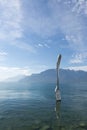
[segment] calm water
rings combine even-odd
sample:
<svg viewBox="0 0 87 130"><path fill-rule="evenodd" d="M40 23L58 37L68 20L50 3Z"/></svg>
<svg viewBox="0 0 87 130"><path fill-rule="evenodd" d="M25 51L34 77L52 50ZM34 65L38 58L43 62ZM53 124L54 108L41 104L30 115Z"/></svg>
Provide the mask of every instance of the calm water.
<svg viewBox="0 0 87 130"><path fill-rule="evenodd" d="M60 85L62 100L61 102L56 104L55 99L55 94L54 92L55 84L37 84L23 85L19 84L15 83L17 84L7 84L7 86L2 84L0 86L0 130L87 130L87 85L86 83L74 84L64 84Z"/></svg>

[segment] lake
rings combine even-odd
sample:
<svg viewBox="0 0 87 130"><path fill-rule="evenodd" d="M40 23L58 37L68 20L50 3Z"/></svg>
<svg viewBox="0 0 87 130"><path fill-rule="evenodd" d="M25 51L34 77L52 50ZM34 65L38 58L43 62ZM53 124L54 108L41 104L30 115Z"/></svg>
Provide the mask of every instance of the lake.
<svg viewBox="0 0 87 130"><path fill-rule="evenodd" d="M56 104L54 88L55 90L55 84L47 83L29 84L13 83L9 83L4 85L0 83L0 130L87 130L87 83L83 83L65 84L61 84L60 86L62 101L57 103Z"/></svg>

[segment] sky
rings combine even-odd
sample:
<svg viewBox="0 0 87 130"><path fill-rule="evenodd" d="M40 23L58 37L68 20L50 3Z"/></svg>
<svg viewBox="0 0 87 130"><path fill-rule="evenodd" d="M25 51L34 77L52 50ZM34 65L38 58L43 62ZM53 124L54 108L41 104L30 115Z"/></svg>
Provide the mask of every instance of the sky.
<svg viewBox="0 0 87 130"><path fill-rule="evenodd" d="M61 68L67 69L82 70L87 71L87 0L0 0L0 81L4 80L10 77L13 77L17 75L30 75L33 73L38 73L44 70L54 68L56 67L56 63L58 55L58 54L62 54Z"/></svg>

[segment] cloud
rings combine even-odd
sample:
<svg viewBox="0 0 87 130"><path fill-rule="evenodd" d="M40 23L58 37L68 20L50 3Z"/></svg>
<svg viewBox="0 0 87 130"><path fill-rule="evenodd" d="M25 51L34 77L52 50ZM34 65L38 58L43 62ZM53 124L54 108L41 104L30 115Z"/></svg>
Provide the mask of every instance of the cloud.
<svg viewBox="0 0 87 130"><path fill-rule="evenodd" d="M22 6L24 13L23 11L24 15L23 14L24 18L24 22L23 20L24 24L23 22L25 28L25 32L28 28L28 30L31 34L32 32L40 36L41 37L46 37L54 35L56 33L55 31L58 24L54 24L55 22L55 20L51 18L53 17L51 13L52 9L51 11L50 6L48 2L44 3L44 1L40 1L38 2L37 0L35 1L30 0L27 2L24 1L22 4L24 6ZM25 7L26 5L26 9Z"/></svg>
<svg viewBox="0 0 87 130"><path fill-rule="evenodd" d="M6 44L8 44L19 47L19 48L24 49L28 51L33 53L34 51L35 53L35 49L32 45L22 42L21 43L23 36L24 38L23 31L22 23L23 17L21 5L21 1L19 0L11 1L13 0L0 0L0 42Z"/></svg>
<svg viewBox="0 0 87 130"><path fill-rule="evenodd" d="M61 28L63 32L65 35L67 42L68 40L69 46L69 47L76 51L78 51L78 52L83 50L86 49L87 46L86 43L87 38L85 37L86 33L85 23L81 20L81 18L75 16L71 14L71 17L70 14L69 14L65 17L64 18L64 19L62 23L62 26ZM65 21L66 24L63 23Z"/></svg>
<svg viewBox="0 0 87 130"><path fill-rule="evenodd" d="M0 40L11 40L9 41L14 40L17 38L20 38L22 35L22 31L21 24L22 18L21 9L20 0L14 0L16 1L8 0L4 0L6 1L0 0L0 13L1 11L0 16Z"/></svg>
<svg viewBox="0 0 87 130"><path fill-rule="evenodd" d="M44 45L45 47L50 48L50 46L49 45L45 43Z"/></svg>
<svg viewBox="0 0 87 130"><path fill-rule="evenodd" d="M39 43L38 46L39 47L43 47L43 45Z"/></svg>
<svg viewBox="0 0 87 130"><path fill-rule="evenodd" d="M0 54L0 56L7 56L8 53L6 52L1 51Z"/></svg>
<svg viewBox="0 0 87 130"><path fill-rule="evenodd" d="M42 43L43 44L40 43L35 47L40 48L50 48L50 46L49 45L45 43L46 44Z"/></svg>
<svg viewBox="0 0 87 130"><path fill-rule="evenodd" d="M77 54L74 56L72 56L72 60L71 58L70 63L76 64L84 62L83 61L83 56L81 54Z"/></svg>
<svg viewBox="0 0 87 130"><path fill-rule="evenodd" d="M73 64L78 64L86 62L87 58L87 52L82 52L84 53L79 53L73 54L71 60L70 58L70 63Z"/></svg>
<svg viewBox="0 0 87 130"><path fill-rule="evenodd" d="M0 0L1 13L0 14L0 42L3 43L2 41L4 41L7 45L7 43L28 51L34 53L37 51L35 45L39 46L37 47L39 48L43 46L49 48L49 45L45 43L43 45L41 42L38 44L32 41L39 38L44 40L48 39L52 39L55 35L55 37L61 33L65 37L67 42L63 43L64 44L66 43L69 48L70 48L76 52L80 53L85 50L86 52L87 48L87 43L86 45L87 38L86 33L87 35L87 27L86 29L87 24L85 19L87 15L86 14L86 10L87 10L86 6L87 4L86 0L68 0L64 1L60 0L46 0L48 1L40 0L38 3L38 0L33 1L31 0L27 1L29 0L14 0L16 1L8 0L4 0L6 1ZM80 10L78 15L77 11L78 9ZM25 42L22 40L27 39ZM84 14L83 16L80 14ZM55 42L51 43L54 44L54 43Z"/></svg>
<svg viewBox="0 0 87 130"><path fill-rule="evenodd" d="M17 42L13 42L12 45L16 45L15 46L26 51L28 51L32 53L36 53L36 48L33 46L27 43L21 42L22 41L19 42L15 41Z"/></svg>
<svg viewBox="0 0 87 130"><path fill-rule="evenodd" d="M66 1L56 0L49 0L46 2L40 0L39 3L37 0L35 1L30 0L28 1L22 0L24 1L18 0L13 1L11 0L4 0L6 1L0 0L1 13L0 14L0 40L5 42L8 43L15 45L19 44L18 47L26 50L26 47L21 47L29 44L27 51L33 52L31 48L35 49L31 43L29 38L27 36L26 38L28 39L29 43L21 43L22 39L23 37L24 39L26 32L29 36L29 34L34 34L45 39L45 38L53 36L59 33L60 32L65 35L65 37L68 42L70 47L75 50L78 51L83 49L84 51L86 44L87 39L86 36L86 30L87 32L86 24L83 20L83 16L79 15L76 15L78 8L81 8L79 13L83 12L85 16L86 15L87 5L87 1L83 0ZM49 47L46 43L44 46L49 48Z"/></svg>
<svg viewBox="0 0 87 130"><path fill-rule="evenodd" d="M87 41L86 34L87 30L86 26L86 22L83 20L83 16L79 15L76 15L76 10L72 11L76 3L78 3L78 1L74 0L74 2L71 0L70 2L67 0L68 4L60 0L61 1L53 0L49 0L44 4L43 0L38 2L37 0L35 1L30 0L27 2L22 3L22 5L26 5L27 3L27 7L26 8L22 7L24 12L24 19L23 23L25 28L25 32L27 30L30 32L28 33L33 33L43 38L50 37L57 35L58 35L59 32L62 32L67 40L70 47L71 48L76 51L80 51L85 49L85 45L87 48L86 41ZM81 4L81 0L79 0L81 5L83 5L83 1ZM83 9L82 11L84 12ZM27 11L28 9L28 13Z"/></svg>
<svg viewBox="0 0 87 130"><path fill-rule="evenodd" d="M1 66L0 67L0 81L2 81L8 78L20 75L30 75L31 74L31 70L29 68L25 68L13 67L9 67L3 66L5 67Z"/></svg>
<svg viewBox="0 0 87 130"><path fill-rule="evenodd" d="M8 54L7 52L1 51L0 52L0 61L4 61Z"/></svg>
<svg viewBox="0 0 87 130"><path fill-rule="evenodd" d="M87 71L87 66L73 66L75 67L72 66L70 67L65 68L67 69L74 70L78 71L79 70Z"/></svg>
<svg viewBox="0 0 87 130"><path fill-rule="evenodd" d="M72 10L73 12L77 12L79 15L79 13L86 14L87 16L87 1L85 0L80 0L76 1L74 6Z"/></svg>

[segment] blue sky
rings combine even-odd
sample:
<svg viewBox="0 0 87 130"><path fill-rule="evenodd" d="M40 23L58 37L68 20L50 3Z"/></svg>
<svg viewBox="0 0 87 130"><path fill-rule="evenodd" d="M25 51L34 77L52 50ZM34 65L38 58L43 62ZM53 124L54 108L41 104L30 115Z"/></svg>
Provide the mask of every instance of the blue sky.
<svg viewBox="0 0 87 130"><path fill-rule="evenodd" d="M87 16L87 0L0 0L0 80L3 80L9 77L12 77L18 75L29 75L33 73L37 73L44 70L52 68L55 68L56 65L57 55L61 53L62 57L61 68L67 68L77 70L83 70L87 71Z"/></svg>

